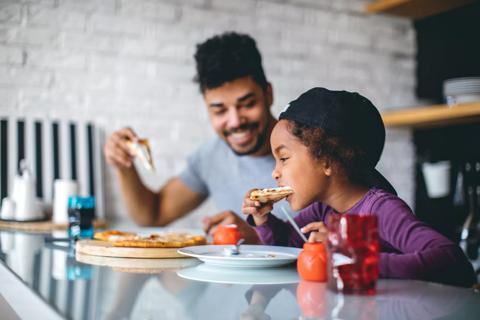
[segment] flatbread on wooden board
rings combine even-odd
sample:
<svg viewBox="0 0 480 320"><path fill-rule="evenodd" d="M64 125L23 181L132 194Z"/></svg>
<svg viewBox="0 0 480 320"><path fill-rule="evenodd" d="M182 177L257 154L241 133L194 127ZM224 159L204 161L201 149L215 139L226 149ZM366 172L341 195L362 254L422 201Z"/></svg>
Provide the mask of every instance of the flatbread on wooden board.
<svg viewBox="0 0 480 320"><path fill-rule="evenodd" d="M255 190L250 193L250 200L254 201L258 201L262 203L273 202L274 202L278 201L286 197L294 192L292 188L288 186L284 187L270 188L263 189L259 189Z"/></svg>
<svg viewBox="0 0 480 320"><path fill-rule="evenodd" d="M177 233L153 234L145 236L132 233L115 230L109 230L95 233L94 239L110 242L113 246L118 247L152 248L180 248L188 246L202 245L206 243L206 237L199 235L193 235L185 233Z"/></svg>

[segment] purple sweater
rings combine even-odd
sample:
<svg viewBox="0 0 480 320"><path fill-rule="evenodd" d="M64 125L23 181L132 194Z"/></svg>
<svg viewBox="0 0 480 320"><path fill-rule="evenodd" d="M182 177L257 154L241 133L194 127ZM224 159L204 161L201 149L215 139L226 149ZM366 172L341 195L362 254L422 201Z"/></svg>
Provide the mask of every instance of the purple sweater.
<svg viewBox="0 0 480 320"><path fill-rule="evenodd" d="M396 196L379 189L370 189L364 197L346 212L346 214L369 214L377 216L380 247L380 277L385 278L412 279L418 279L460 286L470 286L475 282L475 278L472 266L462 251L457 245L416 218L412 211L405 202ZM255 228L263 244L302 247L303 241L290 224L279 219L270 213L267 222L261 226ZM315 202L300 212L295 218L297 224L302 227L312 222L319 221L326 223L328 215L336 214L334 209L319 202ZM250 224L254 226L253 219L249 215L248 220Z"/></svg>

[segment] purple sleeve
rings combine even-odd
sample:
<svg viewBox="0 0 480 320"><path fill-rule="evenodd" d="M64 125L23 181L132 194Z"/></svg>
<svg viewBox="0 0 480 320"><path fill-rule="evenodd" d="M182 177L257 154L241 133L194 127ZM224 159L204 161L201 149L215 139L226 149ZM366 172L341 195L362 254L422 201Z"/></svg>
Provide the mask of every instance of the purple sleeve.
<svg viewBox="0 0 480 320"><path fill-rule="evenodd" d="M378 199L372 206L372 213L378 216L379 232L379 237L401 253L380 253L380 277L387 278L419 279L464 286L473 285L474 275L472 266L459 247L442 235L432 229L416 218L409 207L399 198L393 196Z"/></svg>
<svg viewBox="0 0 480 320"><path fill-rule="evenodd" d="M304 242L293 228L291 224L280 219L270 213L267 222L260 226L255 226L252 216L248 216L247 221L250 225L254 226L259 237L263 244L296 247L302 247ZM317 203L313 203L313 204L301 211L294 219L297 224L300 228L312 222L319 221L323 221L323 208L321 204Z"/></svg>

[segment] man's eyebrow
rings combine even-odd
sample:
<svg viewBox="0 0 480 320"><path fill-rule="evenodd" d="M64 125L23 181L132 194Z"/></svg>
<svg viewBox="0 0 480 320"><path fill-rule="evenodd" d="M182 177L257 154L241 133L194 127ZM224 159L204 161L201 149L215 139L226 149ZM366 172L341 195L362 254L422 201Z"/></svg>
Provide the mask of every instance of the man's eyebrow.
<svg viewBox="0 0 480 320"><path fill-rule="evenodd" d="M237 99L237 103L240 103L245 101L251 98L253 98L255 97L255 93L254 92L250 92L238 98ZM213 102L208 105L211 107L223 107L225 106L223 102Z"/></svg>
<svg viewBox="0 0 480 320"><path fill-rule="evenodd" d="M255 97L255 93L254 92L250 92L248 93L243 96L238 98L237 101L238 102L243 102L251 98Z"/></svg>
<svg viewBox="0 0 480 320"><path fill-rule="evenodd" d="M212 107L224 107L224 104L221 102L212 102L214 103L210 103L209 106Z"/></svg>
<svg viewBox="0 0 480 320"><path fill-rule="evenodd" d="M287 147L283 144L280 145L274 149L274 153L276 153L280 151L282 149Z"/></svg>

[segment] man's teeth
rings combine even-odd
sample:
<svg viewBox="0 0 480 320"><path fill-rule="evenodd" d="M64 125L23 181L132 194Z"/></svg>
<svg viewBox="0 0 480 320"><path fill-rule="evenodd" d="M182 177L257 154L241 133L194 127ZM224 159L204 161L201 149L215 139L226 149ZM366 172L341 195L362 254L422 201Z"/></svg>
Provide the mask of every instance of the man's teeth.
<svg viewBox="0 0 480 320"><path fill-rule="evenodd" d="M237 132L230 134L235 138L242 138L247 136L248 134L249 136L249 131L243 131L241 132Z"/></svg>

